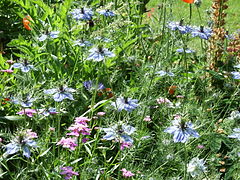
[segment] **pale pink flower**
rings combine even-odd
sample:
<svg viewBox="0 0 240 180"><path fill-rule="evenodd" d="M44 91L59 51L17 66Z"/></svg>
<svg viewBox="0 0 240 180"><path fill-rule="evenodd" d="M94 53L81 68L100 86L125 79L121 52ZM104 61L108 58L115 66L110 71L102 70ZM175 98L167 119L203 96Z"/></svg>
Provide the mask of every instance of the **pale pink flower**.
<svg viewBox="0 0 240 180"><path fill-rule="evenodd" d="M62 138L57 144L57 145L61 145L65 148L69 148L71 150L75 150L75 148L77 145L76 140L77 142L76 138L66 138L62 137Z"/></svg>
<svg viewBox="0 0 240 180"><path fill-rule="evenodd" d="M0 70L1 72L5 72L10 74L14 72L12 69L6 69L4 70Z"/></svg>
<svg viewBox="0 0 240 180"><path fill-rule="evenodd" d="M14 62L13 60L7 60L6 62L11 65L15 63Z"/></svg>
<svg viewBox="0 0 240 180"><path fill-rule="evenodd" d="M97 116L103 116L107 113L103 112L99 112L98 111Z"/></svg>
<svg viewBox="0 0 240 180"><path fill-rule="evenodd" d="M0 137L0 144L3 140L2 137L1 139Z"/></svg>
<svg viewBox="0 0 240 180"><path fill-rule="evenodd" d="M37 133L36 132L32 132L32 129L27 129L26 132L26 134L29 139L38 138Z"/></svg>
<svg viewBox="0 0 240 180"><path fill-rule="evenodd" d="M53 131L54 133L55 129L56 128L51 127L50 126L49 131Z"/></svg>
<svg viewBox="0 0 240 180"><path fill-rule="evenodd" d="M203 149L205 147L202 145L198 145L197 148L199 149Z"/></svg>
<svg viewBox="0 0 240 180"><path fill-rule="evenodd" d="M150 116L146 116L144 119L144 121L149 122L151 121L151 117Z"/></svg>
<svg viewBox="0 0 240 180"><path fill-rule="evenodd" d="M76 117L75 119L75 123L77 123L81 124L86 125L88 121L89 121L91 120L86 117Z"/></svg>
<svg viewBox="0 0 240 180"><path fill-rule="evenodd" d="M38 112L34 109L25 109L23 110L18 112L15 114L24 115L24 114L27 115L29 117L33 117L33 114Z"/></svg>
<svg viewBox="0 0 240 180"><path fill-rule="evenodd" d="M134 176L135 174L130 171L129 171L124 168L123 169L119 170L123 172L123 177L126 178Z"/></svg>
<svg viewBox="0 0 240 180"><path fill-rule="evenodd" d="M157 99L157 103L160 104L171 104L171 101L170 100L166 98L161 97Z"/></svg>

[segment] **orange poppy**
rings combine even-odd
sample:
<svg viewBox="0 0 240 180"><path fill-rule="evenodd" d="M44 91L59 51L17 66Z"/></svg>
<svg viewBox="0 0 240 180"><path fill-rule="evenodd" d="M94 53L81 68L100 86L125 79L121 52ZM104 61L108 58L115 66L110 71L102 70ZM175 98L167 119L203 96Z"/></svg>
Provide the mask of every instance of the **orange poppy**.
<svg viewBox="0 0 240 180"><path fill-rule="evenodd" d="M177 86L173 85L169 87L168 92L170 95L173 95L175 92L177 88Z"/></svg>
<svg viewBox="0 0 240 180"><path fill-rule="evenodd" d="M29 25L31 24L32 18L28 15L24 17L23 20L23 25L25 29L30 31L31 29L31 27Z"/></svg>
<svg viewBox="0 0 240 180"><path fill-rule="evenodd" d="M191 3L190 4L194 3L195 0L181 0L187 3Z"/></svg>

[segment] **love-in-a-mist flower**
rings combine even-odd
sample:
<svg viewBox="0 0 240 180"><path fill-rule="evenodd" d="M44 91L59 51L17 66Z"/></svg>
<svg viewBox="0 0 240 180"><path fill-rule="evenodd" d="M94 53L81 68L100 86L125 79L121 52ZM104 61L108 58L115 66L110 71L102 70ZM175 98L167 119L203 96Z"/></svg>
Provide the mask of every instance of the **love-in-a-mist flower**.
<svg viewBox="0 0 240 180"><path fill-rule="evenodd" d="M30 148L36 148L38 147L36 142L32 139L37 138L37 134L30 129L29 129L19 132L17 136L8 144L4 146L6 149L6 154L10 154L9 155L17 153L18 151L22 151L24 156L28 158L30 157L31 153Z"/></svg>
<svg viewBox="0 0 240 180"><path fill-rule="evenodd" d="M108 48L104 48L101 46L97 47L95 47L89 50L90 53L87 59L87 60L91 60L99 62L100 61L104 60L106 56L107 57L115 57L115 54L107 49Z"/></svg>
<svg viewBox="0 0 240 180"><path fill-rule="evenodd" d="M103 139L108 140L114 140L121 143L125 142L126 143L133 144L133 139L129 136L134 133L136 129L132 126L124 124L120 125L116 124L111 127L107 128L102 128L102 130L107 134L103 136Z"/></svg>
<svg viewBox="0 0 240 180"><path fill-rule="evenodd" d="M124 97L120 97L116 99L116 102L113 102L111 105L115 107L118 111L126 110L126 111L130 112L137 108L139 106L138 101L137 99L126 98Z"/></svg>
<svg viewBox="0 0 240 180"><path fill-rule="evenodd" d="M57 145L61 145L65 148L67 148L73 151L77 145L77 140L74 136L74 138L68 137L70 138L66 138L62 137L62 138L57 144Z"/></svg>
<svg viewBox="0 0 240 180"><path fill-rule="evenodd" d="M240 72L239 72L233 71L235 72L231 72L232 78L235 79L239 80L240 78Z"/></svg>
<svg viewBox="0 0 240 180"><path fill-rule="evenodd" d="M115 16L115 13L114 12L107 9L108 10L101 10L97 11L98 13L107 17Z"/></svg>
<svg viewBox="0 0 240 180"><path fill-rule="evenodd" d="M128 178L134 176L135 174L130 171L129 171L124 168L119 171L122 171L122 174L124 178Z"/></svg>
<svg viewBox="0 0 240 180"><path fill-rule="evenodd" d="M32 116L38 112L34 109L24 109L20 111L15 114L24 115L25 115L29 117L34 117Z"/></svg>
<svg viewBox="0 0 240 180"><path fill-rule="evenodd" d="M32 103L37 99L30 97L32 96L27 95L26 96L21 98L22 99L17 98L13 98L12 101L14 104L18 104L25 108L26 107L30 107L34 104Z"/></svg>
<svg viewBox="0 0 240 180"><path fill-rule="evenodd" d="M233 133L227 137L231 138L235 138L239 140L240 142L240 128L235 128L233 129L234 133Z"/></svg>
<svg viewBox="0 0 240 180"><path fill-rule="evenodd" d="M208 40L212 35L212 30L208 28L203 28L205 27L201 26L199 28L197 27L193 28L192 32L191 33L193 37L200 37L202 39Z"/></svg>
<svg viewBox="0 0 240 180"><path fill-rule="evenodd" d="M22 72L28 72L32 69L34 69L34 66L29 64L28 61L25 60L24 63L15 63L11 66L14 68L21 69Z"/></svg>
<svg viewBox="0 0 240 180"><path fill-rule="evenodd" d="M69 180L67 179L71 179L73 175L79 176L78 175L80 174L77 172L73 171L73 167L66 166L68 167L62 167L59 169L63 170L59 173L62 175L64 175L64 179Z"/></svg>
<svg viewBox="0 0 240 180"><path fill-rule="evenodd" d="M75 92L77 90L70 88L69 88L65 86L61 86L58 88L51 89L45 90L44 89L44 93L47 94L53 95L53 97L54 101L59 102L64 101L62 100L67 99L74 100L73 95L71 93Z"/></svg>
<svg viewBox="0 0 240 180"><path fill-rule="evenodd" d="M166 76L164 75L172 77L174 76L174 73L170 72L167 72L162 70L156 72L154 73L160 76Z"/></svg>
<svg viewBox="0 0 240 180"><path fill-rule="evenodd" d="M168 28L174 31L178 30L180 33L184 34L188 33L192 31L192 27L188 26L184 26L183 24L183 20L179 21L181 22L169 22L167 26Z"/></svg>
<svg viewBox="0 0 240 180"><path fill-rule="evenodd" d="M60 37L59 36L60 31L53 31L49 33L50 38L54 38L53 39Z"/></svg>
<svg viewBox="0 0 240 180"><path fill-rule="evenodd" d="M184 53L184 52L188 54L190 53L194 53L195 51L190 49L186 49L180 48L175 51L179 53Z"/></svg>
<svg viewBox="0 0 240 180"><path fill-rule="evenodd" d="M77 9L75 9L71 12L70 12L72 15L74 19L79 20L91 20L93 15L93 11L91 9L87 8L83 7L85 8Z"/></svg>
<svg viewBox="0 0 240 180"><path fill-rule="evenodd" d="M73 45L75 46L86 47L92 46L91 42L90 41L82 40L75 40L77 41L73 41Z"/></svg>
<svg viewBox="0 0 240 180"><path fill-rule="evenodd" d="M94 81L90 80L89 81L85 81L84 80L83 85L88 91L93 90L95 89L100 90L104 89L106 87L101 83L100 83L97 85Z"/></svg>
<svg viewBox="0 0 240 180"><path fill-rule="evenodd" d="M56 111L56 108L49 107L51 108L47 109L38 109L39 113L45 116L54 115L54 114L58 114L59 112Z"/></svg>
<svg viewBox="0 0 240 180"><path fill-rule="evenodd" d="M175 142L179 142L183 143L187 142L190 136L192 136L196 138L200 137L196 130L195 132L194 125L190 122L185 122L180 119L182 118L175 118L172 122L173 125L164 130L164 132L168 133L173 134L173 141Z"/></svg>
<svg viewBox="0 0 240 180"><path fill-rule="evenodd" d="M207 170L205 169L207 169L205 165L205 163L203 159L198 159L200 158L196 157L192 159L187 165L187 172L190 173L190 174L193 178L202 174L206 172Z"/></svg>

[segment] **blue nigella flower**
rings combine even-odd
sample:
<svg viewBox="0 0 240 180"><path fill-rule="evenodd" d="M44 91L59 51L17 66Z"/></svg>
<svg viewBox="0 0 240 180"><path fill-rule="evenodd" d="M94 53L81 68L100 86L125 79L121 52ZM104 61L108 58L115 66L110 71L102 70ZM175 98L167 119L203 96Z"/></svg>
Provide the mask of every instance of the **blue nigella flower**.
<svg viewBox="0 0 240 180"><path fill-rule="evenodd" d="M5 153L9 155L17 153L18 151L22 151L24 156L28 158L30 157L31 153L30 148L36 148L38 147L36 142L33 140L32 139L37 137L36 134L36 133L28 131L28 132L26 131L18 136L10 143L4 146L6 148L6 152ZM36 136L31 136L31 132L34 135Z"/></svg>
<svg viewBox="0 0 240 180"><path fill-rule="evenodd" d="M77 40L73 42L74 44L74 46L86 47L84 46L88 47L93 45L88 41L78 40Z"/></svg>
<svg viewBox="0 0 240 180"><path fill-rule="evenodd" d="M122 143L123 142L127 143L131 143L131 144L133 143L133 139L129 136L134 133L136 129L133 127L129 125L122 124L121 126L116 124L109 128L102 128L102 129L106 134L103 138L103 139L108 140L115 140Z"/></svg>
<svg viewBox="0 0 240 180"><path fill-rule="evenodd" d="M91 20L93 15L93 13L91 9L86 8L82 8L80 9L74 9L71 13L74 19L75 18L77 20Z"/></svg>
<svg viewBox="0 0 240 180"><path fill-rule="evenodd" d="M43 109L39 109L40 113L41 114L45 116L47 116L59 113L59 112L56 111L56 108L53 108L51 107L47 110Z"/></svg>
<svg viewBox="0 0 240 180"><path fill-rule="evenodd" d="M90 81L84 81L83 84L86 89L90 91L91 90L96 86L93 81L89 80ZM105 86L101 83L98 84L98 89L96 90L101 90L105 88Z"/></svg>
<svg viewBox="0 0 240 180"><path fill-rule="evenodd" d="M139 106L138 101L137 99L133 99L129 98L120 97L116 99L116 102L113 102L112 105L113 106L119 111L122 111L123 109L129 112L130 112L135 109Z"/></svg>
<svg viewBox="0 0 240 180"><path fill-rule="evenodd" d="M49 33L49 36L54 39L57 38L58 38L60 31L53 31Z"/></svg>
<svg viewBox="0 0 240 180"><path fill-rule="evenodd" d="M181 22L169 22L167 26L168 28L174 31L178 30L179 32L180 30L180 33L184 34L188 33L192 31L192 27L188 26L183 26L183 20L179 21Z"/></svg>
<svg viewBox="0 0 240 180"><path fill-rule="evenodd" d="M195 51L194 50L179 48L181 49L177 49L176 52L181 53L185 52L185 53L189 54L190 53L194 53Z"/></svg>
<svg viewBox="0 0 240 180"><path fill-rule="evenodd" d="M109 10L99 10L98 13L107 17L115 16L115 13Z"/></svg>
<svg viewBox="0 0 240 180"><path fill-rule="evenodd" d="M104 60L105 57L115 57L115 54L110 51L106 48L102 48L100 45L98 48L93 48L89 50L90 53L87 59L88 60L93 60L98 62Z"/></svg>
<svg viewBox="0 0 240 180"><path fill-rule="evenodd" d="M18 104L22 106L23 107L31 107L32 106L34 101L35 101L35 99L30 97L31 96L26 96L28 97L24 98L21 100L15 98L14 97L12 101L14 104Z"/></svg>
<svg viewBox="0 0 240 180"><path fill-rule="evenodd" d="M231 138L235 138L239 140L240 142L240 128L235 128L232 130L235 132L227 137Z"/></svg>
<svg viewBox="0 0 240 180"><path fill-rule="evenodd" d="M34 69L34 66L33 65L29 65L27 61L25 59L24 63L14 63L12 67L14 68L21 69L22 72L28 72L32 69Z"/></svg>
<svg viewBox="0 0 240 180"><path fill-rule="evenodd" d="M240 79L240 72L233 71L235 72L231 72L233 80L234 79L238 79L236 80Z"/></svg>
<svg viewBox="0 0 240 180"><path fill-rule="evenodd" d="M48 36L46 34L43 34L37 39L41 42L46 40Z"/></svg>
<svg viewBox="0 0 240 180"><path fill-rule="evenodd" d="M174 142L180 142L185 143L191 135L192 136L198 139L199 135L193 128L195 128L191 122L184 122L180 120L182 119L176 119L172 121L173 126L171 126L163 131L172 134L173 134L173 138Z"/></svg>
<svg viewBox="0 0 240 180"><path fill-rule="evenodd" d="M53 97L54 101L59 102L64 101L62 100L67 99L74 100L73 95L71 93L75 92L77 90L74 90L74 89L62 86L59 86L61 87L57 89L57 88L45 90L44 91L45 94L49 94L53 95Z"/></svg>
<svg viewBox="0 0 240 180"><path fill-rule="evenodd" d="M236 65L233 67L236 68L240 69L240 64Z"/></svg>
<svg viewBox="0 0 240 180"><path fill-rule="evenodd" d="M160 76L165 76L166 75L171 77L174 76L174 73L170 72L166 72L166 71L161 70L154 73Z"/></svg>
<svg viewBox="0 0 240 180"><path fill-rule="evenodd" d="M201 28L194 28L191 33L193 37L197 37L197 36L201 38L202 39L208 40L211 36L212 34L212 30L207 28L205 28L202 26L199 27Z"/></svg>

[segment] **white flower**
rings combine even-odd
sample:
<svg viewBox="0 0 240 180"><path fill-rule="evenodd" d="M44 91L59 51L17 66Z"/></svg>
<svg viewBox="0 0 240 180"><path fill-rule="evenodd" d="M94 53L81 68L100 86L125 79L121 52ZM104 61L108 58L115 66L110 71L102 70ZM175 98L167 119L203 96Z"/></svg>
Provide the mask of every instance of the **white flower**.
<svg viewBox="0 0 240 180"><path fill-rule="evenodd" d="M197 156L196 158L194 158L188 163L187 168L187 172L189 172L192 177L195 177L199 175L204 172L206 172L206 168L204 164L205 163L203 159L199 159Z"/></svg>

